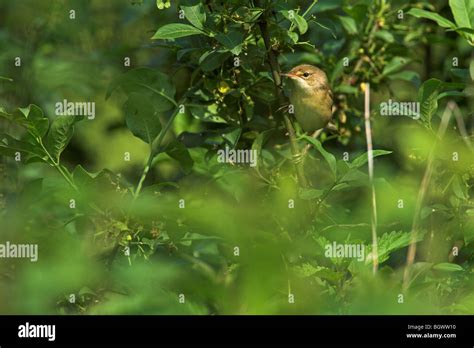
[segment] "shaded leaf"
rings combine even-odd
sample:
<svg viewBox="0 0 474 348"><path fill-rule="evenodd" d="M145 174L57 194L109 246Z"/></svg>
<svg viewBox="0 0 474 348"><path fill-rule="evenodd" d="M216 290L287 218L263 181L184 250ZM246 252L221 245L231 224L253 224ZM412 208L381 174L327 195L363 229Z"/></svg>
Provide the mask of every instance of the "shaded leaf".
<svg viewBox="0 0 474 348"><path fill-rule="evenodd" d="M229 33L223 34L225 33L220 33L216 35L216 40L218 41L226 48L232 53L235 55L239 55L241 53L244 36L241 32L235 31L230 31Z"/></svg>
<svg viewBox="0 0 474 348"><path fill-rule="evenodd" d="M312 144L314 148L316 148L321 154L328 164L332 173L333 173L334 177L336 177L337 167L337 162L334 156L323 148L321 143L316 139L305 134L302 138Z"/></svg>
<svg viewBox="0 0 474 348"><path fill-rule="evenodd" d="M447 28L454 28L456 27L454 23L447 19L436 13L416 8L412 8L407 12L408 14L418 18L426 18L435 21L439 25L442 27Z"/></svg>
<svg viewBox="0 0 474 348"><path fill-rule="evenodd" d="M394 41L394 37L392 33L390 31L386 30L379 30L381 31L377 31L374 36L387 42L388 43L393 43Z"/></svg>
<svg viewBox="0 0 474 348"><path fill-rule="evenodd" d="M200 57L199 62L201 69L206 72L214 70L220 67L224 62L231 54L225 50L217 50L213 51L208 51L206 52Z"/></svg>
<svg viewBox="0 0 474 348"><path fill-rule="evenodd" d="M151 144L161 130L161 124L159 118L158 118L153 106L145 96L135 93L131 93L124 106L126 124L128 129L137 137L149 144Z"/></svg>
<svg viewBox="0 0 474 348"><path fill-rule="evenodd" d="M200 29L204 29L204 25L206 20L206 14L202 3L197 3L199 4L191 5L182 5L181 7L184 12L185 17L191 24Z"/></svg>
<svg viewBox="0 0 474 348"><path fill-rule="evenodd" d="M343 27L349 35L352 35L357 34L357 25L355 21L352 17L346 16L338 16L338 18L340 21Z"/></svg>
<svg viewBox="0 0 474 348"><path fill-rule="evenodd" d="M410 62L410 60L404 57L401 57L397 56L393 58L385 65L385 66L382 72L382 76L386 76L396 72L398 71L404 66Z"/></svg>
<svg viewBox="0 0 474 348"><path fill-rule="evenodd" d="M166 148L165 151L167 155L176 160L180 163L180 165L185 173L188 174L190 173L193 166L194 162L190 155L188 150L182 143L177 140L173 140Z"/></svg>
<svg viewBox="0 0 474 348"><path fill-rule="evenodd" d="M169 81L169 77L166 75L153 69L145 68L138 68L129 71L111 82L106 93L106 98L109 98L112 93L118 88L120 88L127 94L136 93L143 96L146 96L153 105L156 112L166 111L171 109L177 105L174 99L175 89L174 85Z"/></svg>

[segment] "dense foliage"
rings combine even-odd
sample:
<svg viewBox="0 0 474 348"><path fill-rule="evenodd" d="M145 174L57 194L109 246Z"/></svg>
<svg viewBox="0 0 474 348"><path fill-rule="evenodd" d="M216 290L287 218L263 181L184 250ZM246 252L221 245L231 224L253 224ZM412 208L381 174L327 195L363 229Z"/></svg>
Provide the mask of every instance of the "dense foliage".
<svg viewBox="0 0 474 348"><path fill-rule="evenodd" d="M472 140L474 132L474 3L460 0L440 1L435 5L422 1L349 0L305 1L136 1L125 2L85 1L24 1L0 3L0 152L3 163L0 184L0 243L36 243L39 248L38 262L21 259L0 259L1 313L176 314L328 314L473 313L474 169ZM335 97L334 130L326 130L316 139L303 132L287 110L288 87L279 74L302 62L319 66L327 73ZM389 100L419 102L420 118L382 116L380 105ZM375 179L369 178L363 94L371 86L371 132L374 144ZM362 261L352 258L327 257L325 250L332 242L363 245L367 252ZM64 100L95 103L95 116L58 116L57 105ZM256 150L256 165L219 162L219 149ZM376 195L377 258L373 252L372 184ZM374 258L379 264L374 275Z"/></svg>

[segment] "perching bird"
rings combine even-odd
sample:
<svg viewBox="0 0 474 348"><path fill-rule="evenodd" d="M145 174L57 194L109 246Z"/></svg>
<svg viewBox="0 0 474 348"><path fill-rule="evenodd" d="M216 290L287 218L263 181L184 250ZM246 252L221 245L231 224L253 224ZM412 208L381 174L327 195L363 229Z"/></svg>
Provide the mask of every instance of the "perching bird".
<svg viewBox="0 0 474 348"><path fill-rule="evenodd" d="M333 95L325 72L314 66L306 64L302 64L295 67L287 73L281 75L285 76L291 79L290 103L294 108L294 115L304 131L312 133L326 126L332 117Z"/></svg>

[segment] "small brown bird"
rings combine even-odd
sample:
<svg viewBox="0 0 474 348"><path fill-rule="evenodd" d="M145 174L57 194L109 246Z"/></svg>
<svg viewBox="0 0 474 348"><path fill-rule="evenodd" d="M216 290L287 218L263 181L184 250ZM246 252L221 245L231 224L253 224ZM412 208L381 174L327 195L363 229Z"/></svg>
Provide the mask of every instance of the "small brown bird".
<svg viewBox="0 0 474 348"><path fill-rule="evenodd" d="M312 133L319 129L324 128L328 123L332 117L333 95L329 85L328 79L324 71L314 66L306 64L302 64L295 67L287 73L281 75L285 76L291 79L290 103L294 106L294 115L304 131Z"/></svg>

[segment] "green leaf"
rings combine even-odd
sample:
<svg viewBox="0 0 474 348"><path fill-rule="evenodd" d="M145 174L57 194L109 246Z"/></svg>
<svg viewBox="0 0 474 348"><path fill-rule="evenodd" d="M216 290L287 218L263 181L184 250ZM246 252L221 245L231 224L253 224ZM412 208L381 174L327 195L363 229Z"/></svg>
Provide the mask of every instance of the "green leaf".
<svg viewBox="0 0 474 348"><path fill-rule="evenodd" d="M409 232L395 231L391 231L393 232L383 234L378 240L378 252L379 262L381 263L387 260L392 252L400 249L407 246L411 243L412 234ZM416 242L422 241L424 236L425 232L417 234L416 238Z"/></svg>
<svg viewBox="0 0 474 348"><path fill-rule="evenodd" d="M474 30L473 28L459 27L460 28L456 28L455 31L463 33L472 34L474 34Z"/></svg>
<svg viewBox="0 0 474 348"><path fill-rule="evenodd" d="M394 41L394 37L392 33L390 31L386 30L379 30L381 31L376 31L374 36L389 43L393 43Z"/></svg>
<svg viewBox="0 0 474 348"><path fill-rule="evenodd" d="M221 123L226 123L228 122L217 113L218 109L216 104L209 104L211 105L194 106L190 106L189 109L191 112L192 116L204 122Z"/></svg>
<svg viewBox="0 0 474 348"><path fill-rule="evenodd" d="M287 35L289 39L290 39L292 43L296 44L298 41L299 37L297 33L296 32L288 31L287 30Z"/></svg>
<svg viewBox="0 0 474 348"><path fill-rule="evenodd" d="M465 81L466 82L470 80L470 74L468 69L451 68L450 70L453 75Z"/></svg>
<svg viewBox="0 0 474 348"><path fill-rule="evenodd" d="M321 143L316 139L305 134L302 138L312 144L321 154L328 164L332 173L333 173L334 177L336 177L337 167L337 162L334 156L323 148Z"/></svg>
<svg viewBox="0 0 474 348"><path fill-rule="evenodd" d="M73 179L75 184L79 187L89 187L93 184L94 180L94 176L90 173L85 170L81 165L77 165L73 171L72 174Z"/></svg>
<svg viewBox="0 0 474 348"><path fill-rule="evenodd" d="M165 151L167 155L176 160L180 163L180 165L185 173L186 174L190 173L193 166L194 162L190 155L188 150L182 143L177 140L173 140L166 148Z"/></svg>
<svg viewBox="0 0 474 348"><path fill-rule="evenodd" d="M202 70L206 72L208 72L216 69L219 68L230 55L230 53L225 50L218 50L214 51L208 51L203 54L200 58L199 60L199 64Z"/></svg>
<svg viewBox="0 0 474 348"><path fill-rule="evenodd" d="M17 139L8 134L2 133L4 134L0 134L0 151L3 155L8 156L14 156L16 152L24 153L32 155L37 157L44 158L45 154L41 149L31 143L20 140Z"/></svg>
<svg viewBox="0 0 474 348"><path fill-rule="evenodd" d="M474 60L471 60L469 71L470 70L471 81L472 79L474 82Z"/></svg>
<svg viewBox="0 0 474 348"><path fill-rule="evenodd" d="M449 0L449 5L453 14L457 27L471 28L472 30L473 26L471 22L474 20L474 4L472 0Z"/></svg>
<svg viewBox="0 0 474 348"><path fill-rule="evenodd" d="M401 57L397 56L393 58L392 58L390 62L388 62L387 66L386 64L382 72L382 76L386 76L396 72L398 71L404 66L410 62L410 60L404 57Z"/></svg>
<svg viewBox="0 0 474 348"><path fill-rule="evenodd" d="M464 183L460 176L459 175L455 175L452 182L451 186L454 193L456 197L462 200L466 200L468 197L468 188Z"/></svg>
<svg viewBox="0 0 474 348"><path fill-rule="evenodd" d="M307 21L300 15L295 12L297 11L291 10L281 10L280 13L294 25L297 27L300 34L304 34L307 31L308 27Z"/></svg>
<svg viewBox="0 0 474 348"><path fill-rule="evenodd" d="M311 189L300 189L299 193L299 197L304 200L312 200L318 198L322 196L324 192L324 190L320 190L309 188Z"/></svg>
<svg viewBox="0 0 474 348"><path fill-rule="evenodd" d="M294 22L295 22L298 29L301 35L303 35L308 29L308 25L306 20L301 16L297 14L295 14L294 18Z"/></svg>
<svg viewBox="0 0 474 348"><path fill-rule="evenodd" d="M42 111L38 106L32 104L25 108L19 108L14 111L13 115L8 115L10 120L26 128L29 133L35 138L43 138L48 130L49 126L49 121L47 117L45 117Z"/></svg>
<svg viewBox="0 0 474 348"><path fill-rule="evenodd" d="M147 97L148 99L153 105L156 112L160 112L169 110L177 106L177 104L174 99L175 91L174 85L169 81L169 77L166 75L153 69L145 68L138 68L129 71L112 81L109 86L106 94L106 98L109 98L112 93L119 87L127 94L136 93Z"/></svg>
<svg viewBox="0 0 474 348"><path fill-rule="evenodd" d="M66 147L72 137L74 130L74 125L76 121L76 116L58 116L52 123L48 133L46 137L45 145L49 153L53 158L55 162L59 163L60 156L63 151Z"/></svg>
<svg viewBox="0 0 474 348"><path fill-rule="evenodd" d="M236 145L240 138L242 132L242 128L238 127L229 130L222 134L222 138L227 141L227 142L231 148L235 148Z"/></svg>
<svg viewBox="0 0 474 348"><path fill-rule="evenodd" d="M185 18L193 25L197 28L202 29L204 29L204 25L206 21L206 15L203 4L199 3L200 4L190 5L182 5L181 7L184 12Z"/></svg>
<svg viewBox="0 0 474 348"><path fill-rule="evenodd" d="M171 23L173 24L168 24L161 27L156 32L151 39L172 39L189 36L194 35L198 35L202 34L207 35L205 32L193 26L187 24L177 23Z"/></svg>
<svg viewBox="0 0 474 348"><path fill-rule="evenodd" d="M434 271L435 270L447 272L453 272L462 271L464 270L460 265L452 263L439 263L433 266Z"/></svg>
<svg viewBox="0 0 474 348"><path fill-rule="evenodd" d="M431 122L432 116L436 113L438 107L437 98L440 90L443 84L441 80L435 79L429 79L423 83L419 91L418 99L420 103L421 121L429 128L431 128Z"/></svg>
<svg viewBox="0 0 474 348"><path fill-rule="evenodd" d="M437 98L439 100L440 100L445 97L466 97L466 95L464 92L458 91L447 91L440 93Z"/></svg>
<svg viewBox="0 0 474 348"><path fill-rule="evenodd" d="M244 36L241 32L234 31L230 31L230 32L226 34L222 33L217 34L216 36L216 40L222 44L228 50L235 55L239 55L241 53Z"/></svg>
<svg viewBox="0 0 474 348"><path fill-rule="evenodd" d="M366 163L368 162L368 154L366 151L365 153L354 159L349 165L352 169L358 168L362 166ZM373 158L384 155L391 154L392 152L393 151L381 150L373 150L372 152L372 156Z"/></svg>
<svg viewBox="0 0 474 348"><path fill-rule="evenodd" d="M355 21L352 17L346 16L337 16L339 19L343 27L349 35L352 35L357 34L358 30L357 29L357 25Z"/></svg>
<svg viewBox="0 0 474 348"><path fill-rule="evenodd" d="M418 73L414 71L405 70L394 74L389 75L388 78L391 80L403 80L412 82L414 85L418 87L421 83L419 74Z"/></svg>
<svg viewBox="0 0 474 348"><path fill-rule="evenodd" d="M418 18L424 18L432 20L436 22L440 26L446 28L453 28L453 30L456 26L454 23L436 13L416 8L412 8L407 12L408 14Z"/></svg>
<svg viewBox="0 0 474 348"><path fill-rule="evenodd" d="M155 111L153 106L145 96L135 93L131 93L124 106L126 124L128 129L137 137L149 144L152 144L153 140L157 137L162 127L159 119Z"/></svg>

